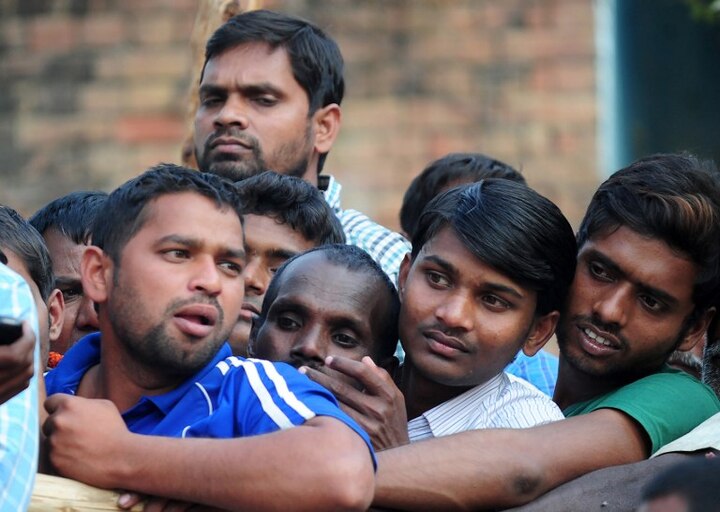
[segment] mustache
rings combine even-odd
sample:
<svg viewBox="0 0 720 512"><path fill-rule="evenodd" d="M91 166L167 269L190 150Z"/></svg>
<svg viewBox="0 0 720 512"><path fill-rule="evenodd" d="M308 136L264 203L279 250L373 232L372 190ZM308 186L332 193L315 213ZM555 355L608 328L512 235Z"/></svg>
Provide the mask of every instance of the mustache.
<svg viewBox="0 0 720 512"><path fill-rule="evenodd" d="M205 143L205 149L209 150L212 145L218 138L225 137L236 139L251 148L254 153L258 153L260 149L260 144L258 139L238 127L232 126L224 127L213 132L208 138Z"/></svg>

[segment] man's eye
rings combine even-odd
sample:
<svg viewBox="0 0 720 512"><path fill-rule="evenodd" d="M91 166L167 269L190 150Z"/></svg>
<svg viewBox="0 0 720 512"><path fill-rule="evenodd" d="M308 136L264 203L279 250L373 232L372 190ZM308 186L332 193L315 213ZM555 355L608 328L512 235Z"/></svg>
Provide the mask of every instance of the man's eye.
<svg viewBox="0 0 720 512"><path fill-rule="evenodd" d="M338 345L347 348L353 348L359 345L358 340L351 336L347 334L341 333L337 333L333 335L333 342Z"/></svg>
<svg viewBox="0 0 720 512"><path fill-rule="evenodd" d="M588 265L589 270L592 276L600 280L607 281L611 280L611 277L606 268L601 264L597 262L589 262Z"/></svg>
<svg viewBox="0 0 720 512"><path fill-rule="evenodd" d="M449 280L441 273L434 271L430 270L426 272L426 276L429 283L433 285L444 287L449 286Z"/></svg>
<svg viewBox="0 0 720 512"><path fill-rule="evenodd" d="M225 271L225 273L231 276L240 276L242 273L242 266L234 262L230 261L219 262L219 267Z"/></svg>
<svg viewBox="0 0 720 512"><path fill-rule="evenodd" d="M83 295L83 291L82 287L74 287L66 289L60 289L63 296L64 302L68 303L80 299Z"/></svg>
<svg viewBox="0 0 720 512"><path fill-rule="evenodd" d="M510 308L510 303L503 299L495 295L489 294L482 297L483 302L489 306L494 309L500 309L504 310Z"/></svg>
<svg viewBox="0 0 720 512"><path fill-rule="evenodd" d="M299 329L300 325L293 317L286 315L279 315L276 320L278 327L284 330L294 330Z"/></svg>
<svg viewBox="0 0 720 512"><path fill-rule="evenodd" d="M202 98L200 102L203 107L209 107L218 105L222 103L222 99L220 97L216 96L211 96Z"/></svg>
<svg viewBox="0 0 720 512"><path fill-rule="evenodd" d="M179 249L171 249L163 251L163 254L172 260L184 260L189 258L189 253L187 250Z"/></svg>
<svg viewBox="0 0 720 512"><path fill-rule="evenodd" d="M276 98L272 97L264 96L260 96L262 97L258 97L254 98L254 102L259 105L262 106L273 106L279 102Z"/></svg>
<svg viewBox="0 0 720 512"><path fill-rule="evenodd" d="M652 312L661 312L664 308L664 304L650 295L641 295L640 299L645 308Z"/></svg>

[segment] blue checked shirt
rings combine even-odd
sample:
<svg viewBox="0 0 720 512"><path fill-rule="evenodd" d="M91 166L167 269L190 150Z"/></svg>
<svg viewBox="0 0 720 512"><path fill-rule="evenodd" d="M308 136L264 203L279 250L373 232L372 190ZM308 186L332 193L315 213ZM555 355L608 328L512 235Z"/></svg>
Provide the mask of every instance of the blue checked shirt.
<svg viewBox="0 0 720 512"><path fill-rule="evenodd" d="M15 512L27 509L34 484L37 468L39 431L38 422L38 390L39 344L35 346L35 374L31 380L28 388L0 406L0 511ZM0 263L0 315L30 320L37 338L38 328L37 313L29 287L22 278Z"/></svg>
<svg viewBox="0 0 720 512"><path fill-rule="evenodd" d="M329 180L327 188L324 192L326 201L333 210L340 221L346 237L347 244L357 246L369 253L385 272L396 286L401 262L405 255L411 251L411 245L402 235L376 223L362 213L355 210L342 210L340 202L341 186L332 176L328 176Z"/></svg>
<svg viewBox="0 0 720 512"><path fill-rule="evenodd" d="M548 396L552 397L553 395L558 373L558 357L541 349L534 356L530 357L520 351L514 360L505 369L506 372L521 378L529 382Z"/></svg>

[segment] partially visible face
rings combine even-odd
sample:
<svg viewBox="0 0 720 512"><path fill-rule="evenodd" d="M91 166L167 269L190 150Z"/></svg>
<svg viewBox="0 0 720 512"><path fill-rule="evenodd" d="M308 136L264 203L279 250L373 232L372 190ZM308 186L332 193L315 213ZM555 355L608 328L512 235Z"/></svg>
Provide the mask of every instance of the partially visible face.
<svg viewBox="0 0 720 512"><path fill-rule="evenodd" d="M424 245L414 261L405 260L400 272L401 305L399 329L401 342L406 353L406 360L426 379L448 386L474 386L487 381L502 371L524 344L534 324L536 305L536 292L520 285L478 259L465 247L451 228L446 227Z"/></svg>
<svg viewBox="0 0 720 512"><path fill-rule="evenodd" d="M273 49L265 43L248 43L231 48L209 60L205 68L199 91L199 102L194 125L195 156L201 170L214 173L236 181L270 170L289 175L304 177L315 173L308 167L314 151L312 126L307 94L294 78L289 58L284 48Z"/></svg>
<svg viewBox="0 0 720 512"><path fill-rule="evenodd" d="M159 375L180 377L193 374L210 361L227 337L239 313L243 297L242 269L244 265L243 234L240 219L232 209L218 209L214 202L196 193L187 192L162 195L145 206L146 222L122 249L119 266L112 269L114 273L105 303L101 304L100 314L105 342L110 334L132 359Z"/></svg>
<svg viewBox="0 0 720 512"><path fill-rule="evenodd" d="M315 242L306 240L299 232L292 229L289 225L280 223L271 217L248 214L244 216L246 264L243 273L245 288L245 298L239 318L229 338L234 354L247 357L247 346L252 324L252 318L260 313L264 297L268 286L277 269L286 261L293 256L316 246Z"/></svg>
<svg viewBox="0 0 720 512"><path fill-rule="evenodd" d="M678 254L662 241L643 236L624 226L607 235L600 235L586 242L579 250L577 270L557 332L558 343L563 357L571 366L588 375L619 377L639 375L658 369L676 347L685 337L688 330L687 320L694 307L692 295L698 268L690 260Z"/></svg>
<svg viewBox="0 0 720 512"><path fill-rule="evenodd" d="M82 244L76 244L57 230L52 228L42 233L51 257L56 281L56 287L62 292L65 304L63 328L57 341L51 343L50 350L63 354L82 337L99 329L98 319L92 301L84 295L81 279L80 268L83 252L86 246Z"/></svg>
<svg viewBox="0 0 720 512"><path fill-rule="evenodd" d="M41 351L41 361L46 362L48 353L50 349L50 325L51 321L47 305L43 299L38 286L32 278L24 262L16 253L9 249L3 247L2 250L7 258L7 266L21 276L27 283L31 291L38 315L39 336Z"/></svg>
<svg viewBox="0 0 720 512"><path fill-rule="evenodd" d="M388 294L379 280L369 281L366 272L353 272L328 261L322 252L312 252L295 260L283 272L277 297L269 307L266 320L254 331L250 349L254 357L287 362L296 367L309 366L356 386L353 380L324 366L324 359L329 356L341 356L359 361L365 356L374 356L375 343L381 339L381 328L377 319L382 317L389 304Z"/></svg>

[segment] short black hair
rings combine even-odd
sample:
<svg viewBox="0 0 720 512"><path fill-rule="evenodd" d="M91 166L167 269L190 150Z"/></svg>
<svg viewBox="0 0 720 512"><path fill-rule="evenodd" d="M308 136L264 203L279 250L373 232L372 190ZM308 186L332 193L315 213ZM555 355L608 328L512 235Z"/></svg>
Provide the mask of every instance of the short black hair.
<svg viewBox="0 0 720 512"><path fill-rule="evenodd" d="M286 224L293 230L300 233L305 239L315 245L345 244L345 236L340 222L318 189L309 183L299 178L266 171L261 174L236 182L236 187L241 200L243 213L271 217L281 224Z"/></svg>
<svg viewBox="0 0 720 512"><path fill-rule="evenodd" d="M307 94L310 115L322 107L332 104L341 104L344 93L344 62L337 43L318 27L303 19L267 10L252 10L232 17L215 31L206 44L205 60L201 74L201 82L208 60L230 49L243 44L254 43L265 43L273 49L283 48L288 54L294 78ZM326 154L322 154L319 161L317 172L322 170Z"/></svg>
<svg viewBox="0 0 720 512"><path fill-rule="evenodd" d="M415 235L412 239L412 258L415 259L425 244L432 239L445 227L451 228L466 249L481 261L537 293L536 314L541 315L561 309L575 273L577 249L572 228L558 207L549 200L523 184L502 179L488 179L475 183L456 187L439 195L428 204L420 217Z"/></svg>
<svg viewBox="0 0 720 512"><path fill-rule="evenodd" d="M43 237L48 229L54 229L78 245L88 245L90 242L92 225L99 209L105 204L108 194L100 191L77 191L55 199L40 209L30 217L29 222Z"/></svg>
<svg viewBox="0 0 720 512"><path fill-rule="evenodd" d="M403 230L411 239L414 234L420 214L428 202L442 191L462 183L476 182L488 178L501 178L525 184L525 178L519 172L509 165L480 153L451 153L430 163L420 174L413 179L404 196L400 212L400 223Z"/></svg>
<svg viewBox="0 0 720 512"><path fill-rule="evenodd" d="M646 485L642 492L642 498L643 502L674 495L681 497L686 502L688 512L707 512L720 511L720 458L708 458L701 456L696 456L689 460L678 463L671 466L658 475Z"/></svg>
<svg viewBox="0 0 720 512"><path fill-rule="evenodd" d="M42 237L35 228L16 211L9 207L0 204L0 247L16 254L24 263L31 278L38 288L43 302L47 301L54 287L54 280L49 252Z"/></svg>
<svg viewBox="0 0 720 512"><path fill-rule="evenodd" d="M641 235L660 240L692 261L699 269L693 291L693 298L696 315L710 307L717 296L720 283L720 190L717 179L717 170L711 161L703 161L690 154L657 154L639 160L614 174L600 186L592 198L578 233L578 243L580 247L594 237L607 235L624 226Z"/></svg>
<svg viewBox="0 0 720 512"><path fill-rule="evenodd" d="M116 266L120 265L122 250L129 240L140 230L147 220L147 204L158 197L169 194L188 192L194 192L214 201L218 208L230 208L236 213L242 223L241 205L233 183L212 174L199 172L173 164L161 163L151 168L139 176L128 181L119 187L109 195L106 202L97 213L92 230L92 243L100 248L111 257Z"/></svg>
<svg viewBox="0 0 720 512"><path fill-rule="evenodd" d="M267 289L258 319L259 324L265 323L270 307L278 296L282 276L286 268L294 261L310 253L321 252L330 263L345 268L347 272L363 273L368 276L368 286L375 282L387 292L388 306L381 318L372 318L373 323L380 326L381 337L375 341L372 357L377 362L381 362L392 356L396 350L398 339L398 319L400 307L400 303L397 290L387 275L368 253L354 245L335 244L316 247L293 257L282 264L273 277ZM327 285L332 287L332 282Z"/></svg>

